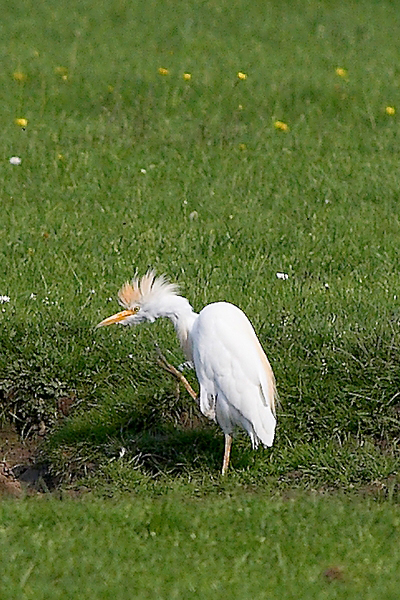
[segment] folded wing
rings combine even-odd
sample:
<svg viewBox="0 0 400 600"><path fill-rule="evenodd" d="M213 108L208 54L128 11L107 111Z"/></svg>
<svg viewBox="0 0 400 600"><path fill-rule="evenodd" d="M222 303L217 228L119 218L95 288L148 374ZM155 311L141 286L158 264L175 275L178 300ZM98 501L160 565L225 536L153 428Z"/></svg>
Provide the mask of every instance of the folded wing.
<svg viewBox="0 0 400 600"><path fill-rule="evenodd" d="M208 305L200 313L191 333L195 368L200 385L200 403L202 411L205 415L216 419L226 434L231 432L236 425L241 426L249 433L254 447L260 442L267 446L272 446L276 424L275 413L275 399L276 395L275 380L271 367L251 324L244 313L232 304L222 302Z"/></svg>

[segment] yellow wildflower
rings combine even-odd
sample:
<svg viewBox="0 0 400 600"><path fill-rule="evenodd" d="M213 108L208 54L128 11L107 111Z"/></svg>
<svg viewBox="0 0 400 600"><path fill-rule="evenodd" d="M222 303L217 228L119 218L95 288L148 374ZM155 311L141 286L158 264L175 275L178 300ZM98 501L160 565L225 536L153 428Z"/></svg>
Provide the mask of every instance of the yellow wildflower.
<svg viewBox="0 0 400 600"><path fill-rule="evenodd" d="M278 120L274 122L274 127L278 130L286 132L290 131L289 130L289 128L287 124L281 121Z"/></svg>
<svg viewBox="0 0 400 600"><path fill-rule="evenodd" d="M247 74L246 74L242 72L238 72L237 77L241 80L246 80L247 78Z"/></svg>
<svg viewBox="0 0 400 600"><path fill-rule="evenodd" d="M185 81L190 81L192 76L191 75L190 73L185 73L184 72L183 77Z"/></svg>
<svg viewBox="0 0 400 600"><path fill-rule="evenodd" d="M21 82L22 82L26 81L27 77L24 73L20 72L14 72L13 75L14 80Z"/></svg>
<svg viewBox="0 0 400 600"><path fill-rule="evenodd" d="M25 118L16 118L14 121L15 124L21 127L26 127L28 123L28 120Z"/></svg>
<svg viewBox="0 0 400 600"><path fill-rule="evenodd" d="M346 69L339 67L338 66L335 70L336 75L337 75L343 78L347 77L348 73Z"/></svg>
<svg viewBox="0 0 400 600"><path fill-rule="evenodd" d="M62 80L66 81L68 79L68 75L64 74L63 76L62 74Z"/></svg>
<svg viewBox="0 0 400 600"><path fill-rule="evenodd" d="M395 108L391 106L387 106L385 110L386 114L392 116L394 115L396 111L395 112Z"/></svg>
<svg viewBox="0 0 400 600"><path fill-rule="evenodd" d="M159 69L158 67L158 72L160 75L164 75L164 76L169 74L169 73L168 69L161 67Z"/></svg>
<svg viewBox="0 0 400 600"><path fill-rule="evenodd" d="M65 67L61 66L58 66L54 68L54 72L57 74L62 76L67 75L68 71L69 70Z"/></svg>
<svg viewBox="0 0 400 600"><path fill-rule="evenodd" d="M246 144L242 143L240 144L239 145L239 149L242 150L246 150L247 148Z"/></svg>
<svg viewBox="0 0 400 600"><path fill-rule="evenodd" d="M238 110L243 110L243 105L239 104L238 106Z"/></svg>

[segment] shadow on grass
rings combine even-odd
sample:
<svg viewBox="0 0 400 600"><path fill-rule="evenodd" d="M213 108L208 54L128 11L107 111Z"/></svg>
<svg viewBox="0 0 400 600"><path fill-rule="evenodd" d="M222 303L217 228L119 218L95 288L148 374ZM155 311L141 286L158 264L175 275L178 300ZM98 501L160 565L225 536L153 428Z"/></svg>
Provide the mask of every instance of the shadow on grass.
<svg viewBox="0 0 400 600"><path fill-rule="evenodd" d="M224 440L222 433L216 425L204 421L197 416L189 419L187 415L183 423L172 423L162 419L145 419L143 414L130 411L106 422L102 421L99 413L90 412L84 417L65 423L50 436L47 442L46 451L50 462L57 464L57 473L63 472L63 480L69 480L95 472L99 466L122 459L149 476L154 476L161 473L175 475L198 469L218 472L222 463Z"/></svg>
<svg viewBox="0 0 400 600"><path fill-rule="evenodd" d="M112 488L133 489L139 484L143 489L145 479L173 481L178 484L179 479L202 481L215 479L220 474L224 448L224 437L220 428L200 416L196 408L163 395L162 402L158 396L135 408L129 403L105 403L85 412L81 409L50 434L45 445L45 458L54 474L63 482L73 483L89 477L101 484L108 482ZM340 439L332 438L305 440L286 436L283 419L272 449L260 448L254 452L245 433L235 436L231 459L230 479L254 489L276 487L282 488L303 487L311 489L354 489L368 484L380 489L398 488L398 476L392 481L399 468L397 444L390 444L385 448L372 437L344 436Z"/></svg>
<svg viewBox="0 0 400 600"><path fill-rule="evenodd" d="M185 430L170 426L161 428L155 428L137 435L125 437L125 443L119 452L119 457L124 448L127 454L128 460L145 470L148 475L155 475L162 473L172 475L177 475L195 470L212 471L218 471L222 462L223 450L223 437L216 432L213 427L189 430Z"/></svg>

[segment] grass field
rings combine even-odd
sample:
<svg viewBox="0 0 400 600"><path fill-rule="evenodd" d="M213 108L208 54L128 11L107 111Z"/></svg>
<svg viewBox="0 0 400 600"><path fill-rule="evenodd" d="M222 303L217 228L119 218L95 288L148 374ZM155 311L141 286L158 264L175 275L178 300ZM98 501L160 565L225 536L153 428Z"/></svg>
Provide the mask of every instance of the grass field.
<svg viewBox="0 0 400 600"><path fill-rule="evenodd" d="M78 538L79 519L100 522L107 537L124 511L140 520L134 511L158 511L165 498L168 522L190 519L199 495L207 521L216 507L215 539L232 539L238 533L229 524L229 498L240 496L256 522L273 490L373 490L387 505L388 514L378 505L327 497L300 496L289 503L271 500L273 534L291 531L303 511L311 511L305 535L287 544L280 560L278 549L269 556L276 570L249 589L231 586L232 597L263 597L261 587L281 596L285 579L287 596L299 598L299 579L308 581L303 597L362 597L385 582L389 599L398 556L383 545L399 490L400 361L398 159L400 84L398 63L400 10L393 2L246 1L172 2L111 0L34 3L26 0L5 6L0 24L1 74L0 258L1 332L0 357L0 419L13 422L24 437L46 432L39 451L55 480L65 487L92 489L96 495L134 494L133 504L69 503L25 501L5 507L15 524L13 547L25 597L35 597L37 564L26 556L16 532L30 519L47 520L46 511L64 512L78 554L88 550ZM155 341L175 365L183 359L169 321L134 329L93 330L97 322L117 310L116 294L123 281L151 267L175 280L197 311L210 301L227 300L239 305L251 319L275 371L280 399L275 447L253 453L246 437L235 438L229 479L222 482L219 473L224 443L220 430L203 419L191 402L156 364ZM184 561L159 587L159 597L181 597L190 584L190 565ZM220 596L230 555L214 562L214 550L198 560L220 576ZM349 568L349 579L328 584L319 574L333 562ZM338 534L320 520L329 511L349 544L326 555L323 544L338 548ZM349 558L365 539L374 540L374 568L367 564L368 545L360 551L361 563ZM311 546L314 534L323 540L307 559L301 548ZM358 539L357 510L370 524ZM199 577L195 583L204 593L211 579ZM72 581L54 573L61 590ZM143 552L151 555L154 540L146 538ZM61 403L73 405L66 417L60 414ZM152 597L151 590L141 583L141 597ZM287 505L293 509L293 521L283 518ZM50 522L45 544L57 530ZM173 588L175 576L182 578L182 588ZM128 547L128 531L123 533L122 548ZM127 567L120 579L134 577ZM22 159L19 165L9 163L12 156ZM174 507L175 493L184 508ZM36 539L27 525L27 538ZM249 557L260 557L252 547Z"/></svg>
<svg viewBox="0 0 400 600"><path fill-rule="evenodd" d="M244 497L228 496L186 501L172 495L157 499L113 500L47 501L43 499L14 504L7 503L0 508L0 533L3 547L8 549L0 557L2 576L2 596L5 600L17 598L162 598L213 598L256 599L273 598L304 599L335 598L396 599L398 595L398 573L400 557L398 541L400 522L399 506L391 504L379 505L357 499L315 497L269 498L256 494Z"/></svg>

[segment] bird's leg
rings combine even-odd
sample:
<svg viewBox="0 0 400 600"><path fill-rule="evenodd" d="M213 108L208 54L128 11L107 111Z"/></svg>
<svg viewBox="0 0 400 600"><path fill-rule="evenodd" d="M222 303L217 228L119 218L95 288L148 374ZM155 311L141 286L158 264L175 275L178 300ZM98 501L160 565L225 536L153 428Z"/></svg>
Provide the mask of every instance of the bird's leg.
<svg viewBox="0 0 400 600"><path fill-rule="evenodd" d="M164 369L174 376L185 388L190 395L196 402L199 406L199 400L198 396L190 384L181 372L168 362L166 358L165 358L157 344L155 344L157 354L158 358L158 364Z"/></svg>
<svg viewBox="0 0 400 600"><path fill-rule="evenodd" d="M232 441L233 437L229 434L225 434L225 446L223 463L222 470L222 475L225 475L227 471L229 463Z"/></svg>

